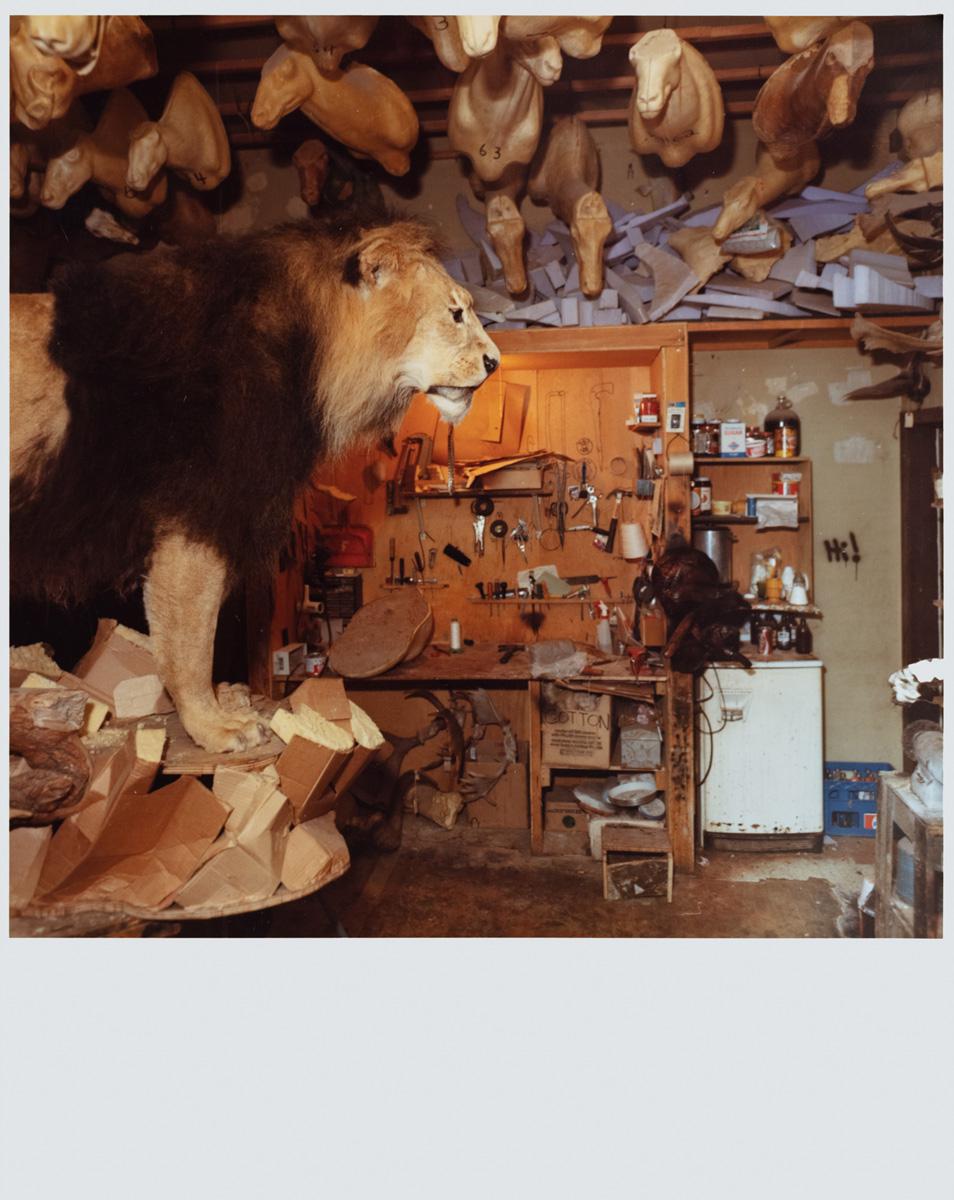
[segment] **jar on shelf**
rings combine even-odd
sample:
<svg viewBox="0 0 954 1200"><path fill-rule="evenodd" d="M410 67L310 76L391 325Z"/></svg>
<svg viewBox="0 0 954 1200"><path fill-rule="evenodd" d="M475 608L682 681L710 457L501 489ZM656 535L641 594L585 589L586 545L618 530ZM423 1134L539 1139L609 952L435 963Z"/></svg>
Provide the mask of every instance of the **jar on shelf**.
<svg viewBox="0 0 954 1200"><path fill-rule="evenodd" d="M697 456L706 456L708 453L708 439L707 422L701 418L692 421L690 425L690 440L693 454Z"/></svg>
<svg viewBox="0 0 954 1200"><path fill-rule="evenodd" d="M772 452L776 458L797 458L800 451L800 421L790 401L785 396L779 396L777 406L765 417L764 430L772 437Z"/></svg>
<svg viewBox="0 0 954 1200"><path fill-rule="evenodd" d="M753 458L765 457L769 452L768 446L769 438L765 431L757 427L749 426L746 430L746 457Z"/></svg>
<svg viewBox="0 0 954 1200"><path fill-rule="evenodd" d="M691 486L691 515L699 515L710 514L712 510L712 487L710 477L697 476L692 479Z"/></svg>
<svg viewBox="0 0 954 1200"><path fill-rule="evenodd" d="M707 456L720 456L721 452L721 421L710 420L705 422L706 440L706 450L705 452Z"/></svg>

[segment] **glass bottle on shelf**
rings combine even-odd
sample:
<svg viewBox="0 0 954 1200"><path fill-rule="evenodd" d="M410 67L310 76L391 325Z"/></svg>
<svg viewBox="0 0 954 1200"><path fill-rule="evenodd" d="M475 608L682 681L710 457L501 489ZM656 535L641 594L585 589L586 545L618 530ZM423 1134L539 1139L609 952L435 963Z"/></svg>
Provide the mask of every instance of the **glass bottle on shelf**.
<svg viewBox="0 0 954 1200"><path fill-rule="evenodd" d="M773 438L773 443L768 452L778 458L796 458L800 452L800 420L795 412L790 400L783 396L779 396L777 406L765 417L764 428Z"/></svg>
<svg viewBox="0 0 954 1200"><path fill-rule="evenodd" d="M806 618L803 614L798 620L795 633L795 648L797 653L806 655L812 653L813 643L813 637Z"/></svg>

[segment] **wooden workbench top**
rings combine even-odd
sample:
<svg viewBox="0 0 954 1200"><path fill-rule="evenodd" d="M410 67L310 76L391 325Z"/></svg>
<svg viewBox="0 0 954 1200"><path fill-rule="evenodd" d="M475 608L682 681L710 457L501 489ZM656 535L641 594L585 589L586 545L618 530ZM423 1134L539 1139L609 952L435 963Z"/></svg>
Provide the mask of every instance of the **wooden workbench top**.
<svg viewBox="0 0 954 1200"><path fill-rule="evenodd" d="M532 680L528 652L521 648L505 663L500 663L502 653L494 643L479 643L472 646L465 646L462 652L453 654L440 651L433 645L417 658L367 680L348 680L349 685L360 686L377 682L419 682L454 681L525 682ZM627 659L615 658L597 667L601 674L576 677L582 681L636 683ZM652 682L656 676L642 676L638 682Z"/></svg>

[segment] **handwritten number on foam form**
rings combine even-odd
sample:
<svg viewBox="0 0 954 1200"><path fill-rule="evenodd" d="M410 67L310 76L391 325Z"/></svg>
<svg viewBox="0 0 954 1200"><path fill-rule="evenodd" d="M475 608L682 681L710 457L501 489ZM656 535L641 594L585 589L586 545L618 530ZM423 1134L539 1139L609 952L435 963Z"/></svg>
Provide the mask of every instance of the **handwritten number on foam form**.
<svg viewBox="0 0 954 1200"><path fill-rule="evenodd" d="M492 156L494 160L498 160L501 156L501 146L497 145L492 147L493 151L493 155ZM488 149L487 144L481 144L479 151L480 157L487 157L488 153Z"/></svg>

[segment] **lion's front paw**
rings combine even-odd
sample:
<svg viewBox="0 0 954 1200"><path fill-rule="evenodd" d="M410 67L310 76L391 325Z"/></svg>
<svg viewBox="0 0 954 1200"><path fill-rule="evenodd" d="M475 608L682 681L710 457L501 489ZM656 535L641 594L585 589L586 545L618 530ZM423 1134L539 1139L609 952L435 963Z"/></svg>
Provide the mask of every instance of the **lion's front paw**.
<svg viewBox="0 0 954 1200"><path fill-rule="evenodd" d="M200 747L212 753L244 752L268 741L269 732L265 723L253 710L241 714L217 708L213 710L205 709L190 713L180 713L183 725L190 736Z"/></svg>

